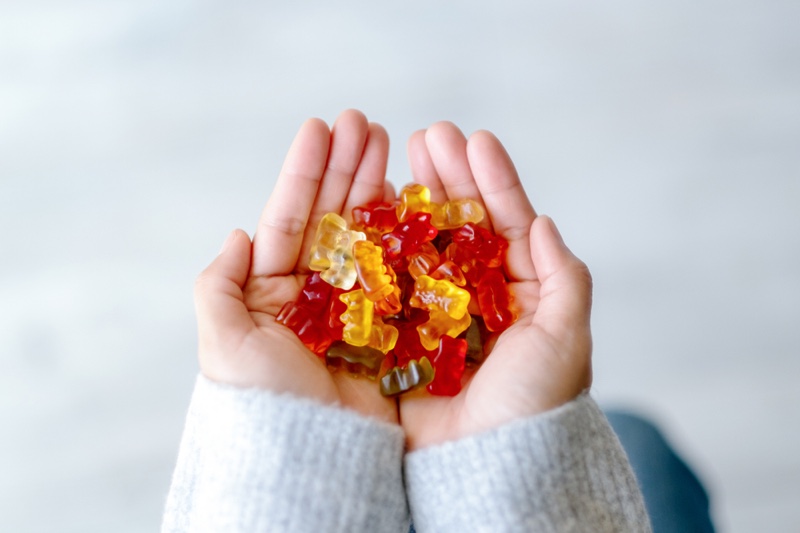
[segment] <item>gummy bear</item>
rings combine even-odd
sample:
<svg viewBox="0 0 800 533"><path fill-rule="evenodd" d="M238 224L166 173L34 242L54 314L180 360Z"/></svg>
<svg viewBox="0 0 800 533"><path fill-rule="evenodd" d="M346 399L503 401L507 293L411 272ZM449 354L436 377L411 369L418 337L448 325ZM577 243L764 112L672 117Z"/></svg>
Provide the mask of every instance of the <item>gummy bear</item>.
<svg viewBox="0 0 800 533"><path fill-rule="evenodd" d="M382 234L392 230L398 224L397 211L395 204L381 202L353 208L352 212L353 222L353 229L363 231L371 242L379 244Z"/></svg>
<svg viewBox="0 0 800 533"><path fill-rule="evenodd" d="M516 317L514 312L511 308L511 296L503 274L499 269L487 269L477 286L478 301L485 324L488 330L494 332L501 332L511 325Z"/></svg>
<svg viewBox="0 0 800 533"><path fill-rule="evenodd" d="M488 267L492 268L500 266L503 261L505 252L508 247L508 242L502 236L496 235L486 229L471 223L467 223L453 232L453 243L457 244L460 249L484 264Z"/></svg>
<svg viewBox="0 0 800 533"><path fill-rule="evenodd" d="M413 215L405 221L400 223L390 232L383 235L381 239L381 243L386 253L387 258L394 259L402 255L410 255L417 251L423 243L433 240L439 231L430 224L431 214L429 213L420 212Z"/></svg>
<svg viewBox="0 0 800 533"><path fill-rule="evenodd" d="M342 336L342 340L354 346L364 346L368 344L370 340L374 311L374 305L370 300L365 297L363 290L359 289L341 294L339 298L343 303L347 305L347 310L339 317L344 325Z"/></svg>
<svg viewBox="0 0 800 533"><path fill-rule="evenodd" d="M438 267L429 274L432 279L439 280L446 280L457 286L462 287L466 285L467 281L461 269L452 261L446 260L439 264Z"/></svg>
<svg viewBox="0 0 800 533"><path fill-rule="evenodd" d="M306 278L306 281L298 296L296 303L305 307L311 311L316 312L320 312L328 307L334 288L322 279L319 272L314 272Z"/></svg>
<svg viewBox="0 0 800 533"><path fill-rule="evenodd" d="M415 280L421 275L428 275L432 270L438 266L440 257L438 251L434 245L428 242L422 244L416 252L408 256L408 272Z"/></svg>
<svg viewBox="0 0 800 533"><path fill-rule="evenodd" d="M393 349L397 343L399 332L394 326L383 323L379 316L374 316L367 345L384 353L387 353Z"/></svg>
<svg viewBox="0 0 800 533"><path fill-rule="evenodd" d="M410 302L411 306L425 309L432 312L439 309L454 319L459 319L466 313L470 298L469 293L463 289L446 280L436 280L426 275L421 275L416 280Z"/></svg>
<svg viewBox="0 0 800 533"><path fill-rule="evenodd" d="M408 319L402 320L392 320L390 323L399 331L397 343L392 351L396 359L396 366L403 366L407 365L409 361L426 356L431 360L435 354L435 351L426 350L422 345L417 327L418 326L428 321L428 313L420 309L413 309Z"/></svg>
<svg viewBox="0 0 800 533"><path fill-rule="evenodd" d="M360 347L352 346L342 341L336 341L326 350L326 362L328 366L342 369L352 374L363 375L371 379L375 379L380 371L381 365L385 357L383 352L368 346L364 346Z"/></svg>
<svg viewBox="0 0 800 533"><path fill-rule="evenodd" d="M485 264L477 259L469 251L455 243L451 243L445 250L443 256L446 261L451 261L460 269L464 276L471 286L476 286L486 268Z"/></svg>
<svg viewBox="0 0 800 533"><path fill-rule="evenodd" d="M381 300L374 302L375 306L374 313L382 316L389 315L396 315L402 311L401 294L401 289L396 284L392 284L393 290L392 292Z"/></svg>
<svg viewBox="0 0 800 533"><path fill-rule="evenodd" d="M366 297L374 302L380 300L393 293L392 277L387 273L387 269L383 262L383 250L370 241L356 241L353 247L353 251L358 282Z"/></svg>
<svg viewBox="0 0 800 533"><path fill-rule="evenodd" d="M348 229L345 220L335 213L327 213L320 221L311 250L311 256L309 262L309 268L314 271L319 271L323 279L335 287L346 289L350 289L354 286L356 279L356 272L352 250L355 242L366 239L366 234Z"/></svg>
<svg viewBox="0 0 800 533"><path fill-rule="evenodd" d="M399 222L404 222L409 219L413 215L419 213L430 213L430 190L424 185L414 183L404 186L399 193L399 202L396 208L397 218Z"/></svg>
<svg viewBox="0 0 800 533"><path fill-rule="evenodd" d="M316 354L322 356L333 341L328 329L318 319L318 314L295 302L286 302L281 309L276 318L276 321L284 325L293 331L305 346L310 350Z"/></svg>
<svg viewBox="0 0 800 533"><path fill-rule="evenodd" d="M443 311L437 310L431 310L428 321L416 327L419 334L421 344L427 350L436 350L439 344L439 340L444 334L455 338L469 327L472 319L471 315L466 313L459 319L453 318Z"/></svg>
<svg viewBox="0 0 800 533"><path fill-rule="evenodd" d="M341 340L342 338L344 325L340 317L347 309L347 305L341 301L340 296L345 292L343 289L333 288L331 295L330 302L327 311L327 326L332 338L336 340Z"/></svg>
<svg viewBox="0 0 800 533"><path fill-rule="evenodd" d="M467 349L467 341L463 339L456 339L445 335L440 338L438 351L432 362L435 371L433 381L427 385L427 389L431 394L443 396L455 396L461 389L461 379L465 369L465 361Z"/></svg>
<svg viewBox="0 0 800 533"><path fill-rule="evenodd" d="M320 355L327 347L334 337L320 320L320 315L329 305L333 287L321 279L320 274L316 272L309 276L300 292L296 301L285 303L276 318L277 321L290 328L310 350Z"/></svg>
<svg viewBox="0 0 800 533"><path fill-rule="evenodd" d="M482 317L472 316L472 322L465 332L464 337L467 343L466 360L467 364L477 365L481 364L485 359L486 355L484 348L484 335L483 331L485 328Z"/></svg>
<svg viewBox="0 0 800 533"><path fill-rule="evenodd" d="M472 223L476 224L483 220L485 215L482 207L479 202L472 199L464 198L465 199L451 200L442 205L435 204L431 204L430 209L432 216L431 223L439 230L449 230L457 228L467 223Z"/></svg>
<svg viewBox="0 0 800 533"><path fill-rule="evenodd" d="M387 397L394 396L407 392L416 388L425 386L434 379L434 370L428 358L423 356L419 361L415 360L410 361L406 367L393 367L380 381L380 391L382 395Z"/></svg>

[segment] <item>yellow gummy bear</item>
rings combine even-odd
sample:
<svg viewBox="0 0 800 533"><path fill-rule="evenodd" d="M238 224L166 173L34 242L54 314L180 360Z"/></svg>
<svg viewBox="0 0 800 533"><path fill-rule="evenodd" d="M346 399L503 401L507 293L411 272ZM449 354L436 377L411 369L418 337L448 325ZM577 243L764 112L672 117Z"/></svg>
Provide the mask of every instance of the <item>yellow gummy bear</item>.
<svg viewBox="0 0 800 533"><path fill-rule="evenodd" d="M363 290L357 289L340 295L339 299L347 305L347 310L339 316L344 326L342 333L342 339L349 344L356 346L363 346L368 345L371 337L374 313L374 304L365 297Z"/></svg>
<svg viewBox="0 0 800 533"><path fill-rule="evenodd" d="M448 201L443 205L433 203L430 207L430 211L432 215L431 224L439 230L450 230L458 228L469 222L476 224L483 220L485 214L481 204L472 199L465 198L461 199Z"/></svg>
<svg viewBox="0 0 800 533"><path fill-rule="evenodd" d="M383 249L368 240L362 240L355 243L353 249L353 253L355 260L355 265L358 281L367 298L375 303L393 292L392 278L387 272L387 268L383 262Z"/></svg>
<svg viewBox="0 0 800 533"><path fill-rule="evenodd" d="M348 290L354 286L357 277L353 252L353 243L367 239L365 233L348 230L346 222L342 217L334 213L327 213L320 221L311 250L309 268L314 271L319 271L322 279L335 287Z"/></svg>
<svg viewBox="0 0 800 533"><path fill-rule="evenodd" d="M437 350L440 338L445 335L455 338L469 327L472 320L471 314L466 313L461 317L457 319L453 318L441 310L430 310L429 320L416 328L419 334L421 343L426 350Z"/></svg>
<svg viewBox="0 0 800 533"><path fill-rule="evenodd" d="M394 348L399 336L399 331L393 326L383 323L379 316L375 316L373 302L367 299L362 288L339 295L339 299L347 305L347 310L339 316L344 326L342 333L342 340L353 346L367 346L379 350L385 354Z"/></svg>
<svg viewBox="0 0 800 533"><path fill-rule="evenodd" d="M399 194L399 202L397 206L397 216L399 222L404 222L414 214L420 212L425 212L430 213L430 191L426 186L419 184L411 184L403 187Z"/></svg>
<svg viewBox="0 0 800 533"><path fill-rule="evenodd" d="M416 280L410 302L411 306L428 310L433 317L433 311L441 311L454 319L460 319L466 314L470 298L470 293L447 280L436 280L427 275L420 275Z"/></svg>
<svg viewBox="0 0 800 533"><path fill-rule="evenodd" d="M369 341L367 346L379 350L385 354L394 348L399 337L399 332L396 327L383 323L379 316L374 316Z"/></svg>

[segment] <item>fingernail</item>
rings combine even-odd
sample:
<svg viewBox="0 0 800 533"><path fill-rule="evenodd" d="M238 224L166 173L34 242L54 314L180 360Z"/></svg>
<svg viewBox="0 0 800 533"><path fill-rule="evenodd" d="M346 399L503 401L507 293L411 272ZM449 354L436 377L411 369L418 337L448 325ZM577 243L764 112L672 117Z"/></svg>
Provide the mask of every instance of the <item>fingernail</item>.
<svg viewBox="0 0 800 533"><path fill-rule="evenodd" d="M220 255L224 253L229 247L234 240L236 236L236 230L233 230L228 236L224 242L221 249L219 253Z"/></svg>

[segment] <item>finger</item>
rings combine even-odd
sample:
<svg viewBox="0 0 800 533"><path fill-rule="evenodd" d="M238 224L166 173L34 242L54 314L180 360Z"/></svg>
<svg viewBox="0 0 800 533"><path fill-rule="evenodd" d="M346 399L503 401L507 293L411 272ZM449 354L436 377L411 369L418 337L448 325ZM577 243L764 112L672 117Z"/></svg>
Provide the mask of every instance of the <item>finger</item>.
<svg viewBox="0 0 800 533"><path fill-rule="evenodd" d="M366 144L355 174L341 215L348 221L352 221L351 210L355 207L382 200L385 195L385 180L389 148L389 137L384 128L376 123L369 123Z"/></svg>
<svg viewBox="0 0 800 533"><path fill-rule="evenodd" d="M364 152L368 129L366 117L359 111L352 109L341 112L331 131L331 146L325 170L305 231L299 255L294 269L301 272L305 271L320 220L329 212L341 214L350 191L354 175Z"/></svg>
<svg viewBox="0 0 800 533"><path fill-rule="evenodd" d="M531 258L530 239L530 229L536 214L525 192L514 165L505 149L496 137L488 131L478 131L471 136L467 145L467 157L478 188L494 231L505 238L509 243L506 264L508 274L514 280L536 280L536 269Z"/></svg>
<svg viewBox="0 0 800 533"><path fill-rule="evenodd" d="M432 125L427 131L425 137L427 147L434 165L443 185L449 200L468 198L475 200L483 205L480 191L475 181L467 156L467 140L462 133L454 124L444 121Z"/></svg>
<svg viewBox="0 0 800 533"><path fill-rule="evenodd" d="M384 181L384 192L383 201L387 203L393 203L397 197L394 185L389 181Z"/></svg>
<svg viewBox="0 0 800 533"><path fill-rule="evenodd" d="M447 202L447 194L439 177L428 150L428 147L425 140L426 130L419 130L412 134L407 144L407 155L414 182L424 185L430 189L432 202L441 203Z"/></svg>
<svg viewBox="0 0 800 533"><path fill-rule="evenodd" d="M253 241L251 275L256 276L278 275L290 273L297 262L303 241L303 237L326 164L330 142L330 132L326 124L318 119L310 119L302 125L289 150L272 194L261 215Z"/></svg>
<svg viewBox="0 0 800 533"><path fill-rule="evenodd" d="M235 230L228 237L221 252L214 260L198 277L195 283L195 305L198 322L198 330L202 342L214 342L223 335L240 333L252 327L253 322L243 302L243 294L242 289L247 279L250 266L251 241L243 230Z"/></svg>
<svg viewBox="0 0 800 533"><path fill-rule="evenodd" d="M533 221L531 232L531 242L532 258L541 283L540 300L532 320L556 338L564 340L580 339L581 335L575 335L575 331L588 333L592 298L592 283L591 276L585 264L572 254L563 241L552 220L546 216L540 216Z"/></svg>
<svg viewBox="0 0 800 533"><path fill-rule="evenodd" d="M350 109L341 113L334 124L331 131L331 146L326 168L313 209L307 233L315 234L317 225L320 219L329 212L342 213L346 201L349 196L355 175L363 157L368 137L369 127L366 117L358 110Z"/></svg>

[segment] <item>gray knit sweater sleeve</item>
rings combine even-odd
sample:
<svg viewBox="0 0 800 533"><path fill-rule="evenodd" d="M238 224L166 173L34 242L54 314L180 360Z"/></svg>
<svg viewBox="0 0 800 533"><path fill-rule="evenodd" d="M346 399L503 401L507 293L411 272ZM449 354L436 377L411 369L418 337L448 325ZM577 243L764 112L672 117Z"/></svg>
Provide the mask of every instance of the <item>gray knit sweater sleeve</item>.
<svg viewBox="0 0 800 533"><path fill-rule="evenodd" d="M649 532L650 527L640 491L621 445L601 411L587 393L565 405L544 414L515 422L483 434L411 453L405 459L407 492L415 528L419 533L432 532L440 533L472 531L489 532Z"/></svg>
<svg viewBox="0 0 800 533"><path fill-rule="evenodd" d="M323 406L309 401L259 390L245 390L216 384L200 376L197 381L189 410L162 525L163 532L359 531L390 532L408 531L409 518L402 476L404 436L399 427L373 420L343 409Z"/></svg>

